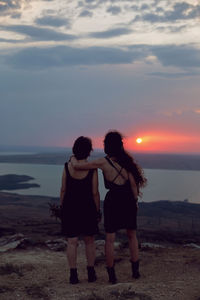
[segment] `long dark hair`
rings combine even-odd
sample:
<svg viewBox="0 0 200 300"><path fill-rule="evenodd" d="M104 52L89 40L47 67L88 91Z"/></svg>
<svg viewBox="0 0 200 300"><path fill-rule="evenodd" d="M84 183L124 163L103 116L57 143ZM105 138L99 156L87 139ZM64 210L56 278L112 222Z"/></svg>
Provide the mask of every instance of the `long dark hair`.
<svg viewBox="0 0 200 300"><path fill-rule="evenodd" d="M111 157L115 157L118 164L132 174L135 180L137 186L138 192L139 194L140 192L140 188L144 187L147 183L147 179L145 178L143 170L134 159L127 151L125 151L123 144L123 138L122 134L117 131L110 131L105 135L104 144L104 150L107 155Z"/></svg>
<svg viewBox="0 0 200 300"><path fill-rule="evenodd" d="M89 156L91 151L92 151L92 142L90 138L82 136L81 136L75 140L72 150L77 160L85 159Z"/></svg>

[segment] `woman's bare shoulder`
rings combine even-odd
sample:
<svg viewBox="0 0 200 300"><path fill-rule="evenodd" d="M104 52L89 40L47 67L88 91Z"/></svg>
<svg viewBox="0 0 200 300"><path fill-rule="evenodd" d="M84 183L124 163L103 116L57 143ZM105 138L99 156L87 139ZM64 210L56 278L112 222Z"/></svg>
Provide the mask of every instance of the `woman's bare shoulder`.
<svg viewBox="0 0 200 300"><path fill-rule="evenodd" d="M92 160L99 164L104 164L106 160L105 161L105 157L100 157L102 158L98 158L94 160Z"/></svg>

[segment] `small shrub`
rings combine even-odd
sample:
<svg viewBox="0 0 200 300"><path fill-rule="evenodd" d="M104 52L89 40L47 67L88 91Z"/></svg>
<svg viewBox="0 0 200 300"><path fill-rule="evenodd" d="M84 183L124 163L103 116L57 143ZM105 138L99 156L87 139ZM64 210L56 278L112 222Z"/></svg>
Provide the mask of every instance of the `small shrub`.
<svg viewBox="0 0 200 300"><path fill-rule="evenodd" d="M51 217L55 217L56 219L57 222L57 219L61 220L61 206L54 203L52 204L53 203L48 203L49 207L50 215Z"/></svg>

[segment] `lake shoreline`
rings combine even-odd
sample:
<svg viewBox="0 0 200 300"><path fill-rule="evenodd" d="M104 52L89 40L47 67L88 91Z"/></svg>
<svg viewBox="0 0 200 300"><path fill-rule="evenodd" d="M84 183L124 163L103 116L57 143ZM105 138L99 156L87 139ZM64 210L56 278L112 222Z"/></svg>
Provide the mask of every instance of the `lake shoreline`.
<svg viewBox="0 0 200 300"><path fill-rule="evenodd" d="M148 154L134 153L133 156L138 163L142 166L142 168L148 169L163 170L183 170L200 171L200 155L168 154ZM0 163L16 163L33 164L56 165L64 165L65 162L69 160L70 156L73 154L69 150L64 153L42 153L30 154L0 155ZM89 159L93 159L101 157L105 155L103 152L94 152Z"/></svg>

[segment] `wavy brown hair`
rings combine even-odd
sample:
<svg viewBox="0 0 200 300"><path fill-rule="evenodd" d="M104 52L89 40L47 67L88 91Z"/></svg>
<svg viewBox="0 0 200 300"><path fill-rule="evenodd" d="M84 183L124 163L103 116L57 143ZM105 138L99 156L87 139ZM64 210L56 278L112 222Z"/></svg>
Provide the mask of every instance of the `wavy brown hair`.
<svg viewBox="0 0 200 300"><path fill-rule="evenodd" d="M147 180L144 174L143 170L130 154L126 151L125 150L123 144L123 138L122 134L117 131L110 131L105 135L104 144L104 150L107 155L111 157L115 157L118 164L132 174L135 180L137 187L139 195L140 193L140 188L142 188L147 184Z"/></svg>

